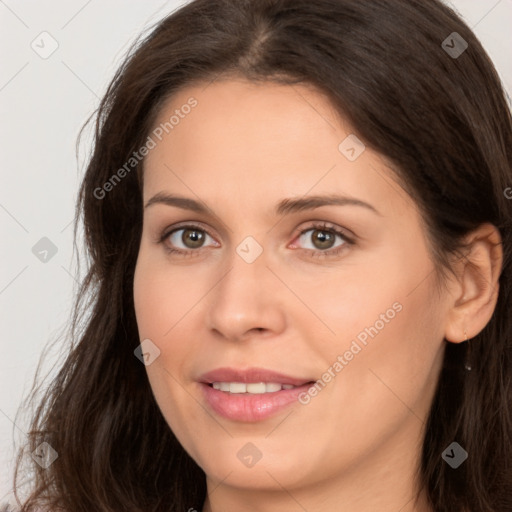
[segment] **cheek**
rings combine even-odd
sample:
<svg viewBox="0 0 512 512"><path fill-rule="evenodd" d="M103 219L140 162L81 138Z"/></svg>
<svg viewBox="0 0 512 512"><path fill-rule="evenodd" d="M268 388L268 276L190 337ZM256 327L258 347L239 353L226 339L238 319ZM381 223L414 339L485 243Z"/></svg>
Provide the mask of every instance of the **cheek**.
<svg viewBox="0 0 512 512"><path fill-rule="evenodd" d="M351 330L342 335L334 350L329 350L329 361L333 364L341 358L341 368L332 388L332 401L342 405L341 410L351 411L353 424L350 433L360 440L356 433L372 438L389 434L412 413L425 421L442 361L442 350L443 338L440 326L441 311L433 292L432 281L428 280L411 293L412 287L407 285L415 282L414 274L402 275L402 281L395 281L395 286L384 286L367 300L355 299L350 309L358 321L348 322ZM340 413L340 424L344 425ZM340 331L344 325L339 324Z"/></svg>
<svg viewBox="0 0 512 512"><path fill-rule="evenodd" d="M371 406L370 401L381 409L383 404L400 404L397 395L408 404L417 403L430 394L438 373L443 339L442 328L443 308L435 292L433 267L420 238L417 244L389 244L387 249L369 256L356 267L343 269L332 279L323 279L324 286L316 288L307 296L314 311L318 311L322 319L332 332L324 337L323 344L317 343L316 350L321 353L325 363L323 371L336 373L335 384L328 384L338 400L351 410L356 411L362 407L360 418L365 416L364 408Z"/></svg>
<svg viewBox="0 0 512 512"><path fill-rule="evenodd" d="M181 381L180 373L183 369L183 361L190 361L190 352L193 351L192 336L183 330L187 325L187 315L193 308L193 304L198 301L194 293L176 279L169 278L162 269L141 254L136 266L134 280L134 302L136 318L140 340L149 339L157 346L160 352L158 358L146 368L150 382L155 394L161 389L161 393L173 392L173 386L168 385L174 382L172 376Z"/></svg>
<svg viewBox="0 0 512 512"><path fill-rule="evenodd" d="M351 259L340 262L339 267L325 273L313 275L293 288L296 293L310 308L306 320L315 327L317 334L319 327L326 341L330 342L327 346L334 346L338 349L349 348L351 341L358 336L362 343L373 338L377 330L380 338L382 333L389 332L392 324L396 332L399 326L406 327L398 319L411 315L421 317L426 304L421 302L426 299L421 295L425 288L417 292L411 293L418 284L419 277L429 272L429 261L418 256L413 260L406 247L398 247L390 245L381 250L366 254L361 253L357 254L357 264L353 264ZM288 283L293 279L291 274Z"/></svg>
<svg viewBox="0 0 512 512"><path fill-rule="evenodd" d="M134 305L140 336L163 340L170 336L171 331L184 315L193 308L200 298L201 291L197 285L200 281L196 280L192 287L180 268L172 268L157 251L151 251L142 247L135 270L134 281Z"/></svg>
<svg viewBox="0 0 512 512"><path fill-rule="evenodd" d="M197 292L190 291L186 284L179 282L178 272L173 272L174 279L156 262L141 252L136 266L134 280L134 303L140 340L150 338L160 351L160 355L146 369L149 383L156 401L170 428L181 441L189 439L194 430L193 425L201 423L201 413L196 404L183 389L187 383L184 376L187 372L187 365L194 357L193 333L186 333L186 315L197 300ZM192 455L197 457L192 446L186 441L187 448Z"/></svg>
<svg viewBox="0 0 512 512"><path fill-rule="evenodd" d="M199 321L205 316L200 313L203 299L212 285L205 273L193 272L177 265L172 265L157 251L143 248L140 252L135 270L133 291L135 312L140 339L150 338L160 350L160 356L156 361L159 365L149 365L147 369L149 376L155 368L160 366L182 380L181 375L185 375L191 363L197 355L199 343L203 337L198 337ZM167 380L172 382L171 376L167 375Z"/></svg>

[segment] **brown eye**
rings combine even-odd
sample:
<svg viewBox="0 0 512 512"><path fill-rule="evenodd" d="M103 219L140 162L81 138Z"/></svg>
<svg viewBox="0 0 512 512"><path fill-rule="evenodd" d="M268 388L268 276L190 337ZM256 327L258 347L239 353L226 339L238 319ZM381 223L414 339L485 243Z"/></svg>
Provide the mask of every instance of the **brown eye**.
<svg viewBox="0 0 512 512"><path fill-rule="evenodd" d="M212 238L201 228L193 226L185 226L178 229L175 229L163 235L162 240L171 250L184 251L198 249L203 247L207 238Z"/></svg>
<svg viewBox="0 0 512 512"><path fill-rule="evenodd" d="M334 243L335 239L335 235L333 233L323 230L319 230L317 229L313 231L311 238L316 247L320 249L327 249L331 248Z"/></svg>
<svg viewBox="0 0 512 512"><path fill-rule="evenodd" d="M190 248L197 248L201 246L204 241L205 235L204 237L204 232L196 229L182 229L183 233L181 237L181 241ZM187 243L190 242L190 245Z"/></svg>
<svg viewBox="0 0 512 512"><path fill-rule="evenodd" d="M312 247L304 247L307 249L323 251L327 251L335 247L340 247L350 242L342 233L330 228L314 227L309 229L302 231L299 238L303 244L311 240ZM340 239L343 242L335 246L336 237Z"/></svg>

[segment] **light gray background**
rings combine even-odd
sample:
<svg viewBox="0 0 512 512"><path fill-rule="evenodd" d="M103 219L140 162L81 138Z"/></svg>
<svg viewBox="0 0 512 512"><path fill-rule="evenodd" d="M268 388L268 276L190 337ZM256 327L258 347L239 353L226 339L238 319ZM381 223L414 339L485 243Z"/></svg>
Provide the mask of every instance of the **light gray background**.
<svg viewBox="0 0 512 512"><path fill-rule="evenodd" d="M23 0L0 0L0 42L1 46L0 89L0 143L2 186L0 190L1 263L0 268L0 317L1 321L0 396L0 503L6 501L11 485L13 462L13 436L17 443L24 442L28 418L20 417L14 422L20 401L30 389L36 367L44 346L55 339L66 328L77 283L75 259L72 244L74 209L77 192L90 140L90 131L87 131L77 159L75 152L75 143L79 128L96 107L116 69L130 45L141 32L187 1L156 1L86 0L40 2ZM493 60L510 95L512 91L512 33L512 0L455 0L448 2L458 10L474 30ZM32 247L43 237L50 238L58 252L46 262L41 261L32 253ZM50 48L51 40L39 35L46 30L58 43L58 49L45 60L30 47L34 40L42 52ZM43 376L58 360L58 350L53 350L44 363Z"/></svg>

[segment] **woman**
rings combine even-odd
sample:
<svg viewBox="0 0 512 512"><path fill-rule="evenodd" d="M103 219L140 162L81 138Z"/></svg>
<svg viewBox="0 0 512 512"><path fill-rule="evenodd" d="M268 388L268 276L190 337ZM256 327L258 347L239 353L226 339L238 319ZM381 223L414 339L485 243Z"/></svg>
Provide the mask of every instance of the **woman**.
<svg viewBox="0 0 512 512"><path fill-rule="evenodd" d="M37 506L66 511L249 511L300 510L500 512L512 511L512 455L511 200L512 124L504 93L492 64L471 30L448 8L436 0L238 0L194 0L165 19L131 53L113 80L98 110L94 150L83 181L77 213L83 213L91 263L76 305L75 332L85 305L91 310L65 363L36 413L27 450L35 472L34 489L21 505L24 512Z"/></svg>

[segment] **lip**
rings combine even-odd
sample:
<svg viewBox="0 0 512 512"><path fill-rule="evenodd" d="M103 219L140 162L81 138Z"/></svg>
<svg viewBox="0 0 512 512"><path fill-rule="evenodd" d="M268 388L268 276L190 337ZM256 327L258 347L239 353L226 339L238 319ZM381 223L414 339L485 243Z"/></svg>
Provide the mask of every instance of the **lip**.
<svg viewBox="0 0 512 512"><path fill-rule="evenodd" d="M277 414L298 401L298 396L309 389L316 380L313 379L294 377L262 368L252 368L245 370L230 368L220 368L203 374L200 378L199 382L205 401L212 411L223 417L234 421L247 422L255 422L262 421ZM214 382L231 382L252 383L259 382L289 384L297 387L291 389L259 394L236 393L232 394L214 389L210 384Z"/></svg>
<svg viewBox="0 0 512 512"><path fill-rule="evenodd" d="M245 370L233 368L225 367L213 370L204 374L199 377L199 381L203 383L210 384L214 382L229 382L252 383L262 382L271 383L271 382L283 384L288 384L296 386L300 386L313 380L308 378L293 377L285 374L276 372L262 368L249 368Z"/></svg>

